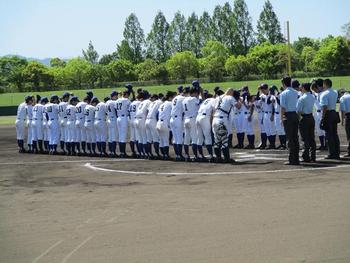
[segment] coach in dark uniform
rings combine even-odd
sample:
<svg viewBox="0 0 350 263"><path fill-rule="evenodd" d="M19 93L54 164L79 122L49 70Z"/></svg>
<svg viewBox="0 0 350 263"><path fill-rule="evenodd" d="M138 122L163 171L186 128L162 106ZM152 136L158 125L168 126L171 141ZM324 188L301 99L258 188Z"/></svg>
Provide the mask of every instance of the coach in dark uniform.
<svg viewBox="0 0 350 263"><path fill-rule="evenodd" d="M337 128L338 124L340 121L339 115L336 111L336 105L338 97L338 93L332 89L332 81L329 79L325 79L323 84L324 86L324 91L320 98L320 102L322 109L322 116L321 125L323 129L324 129L326 133L326 137L328 141L328 148L329 154L326 159L340 159L340 143Z"/></svg>
<svg viewBox="0 0 350 263"><path fill-rule="evenodd" d="M297 105L297 112L301 117L299 128L300 134L304 143L304 148L302 156L304 162L316 162L316 153L315 130L315 121L313 115L313 109L315 101L315 97L311 92L311 83L303 83L301 90L303 94L298 100ZM311 152L311 157L310 155Z"/></svg>
<svg viewBox="0 0 350 263"><path fill-rule="evenodd" d="M288 141L289 155L289 162L284 164L291 165L299 165L299 146L298 133L299 119L298 115L296 111L296 107L298 98L298 93L295 89L291 87L291 78L289 76L282 78L282 82L284 90L280 95L280 99L281 113L283 124L285 129L286 135Z"/></svg>

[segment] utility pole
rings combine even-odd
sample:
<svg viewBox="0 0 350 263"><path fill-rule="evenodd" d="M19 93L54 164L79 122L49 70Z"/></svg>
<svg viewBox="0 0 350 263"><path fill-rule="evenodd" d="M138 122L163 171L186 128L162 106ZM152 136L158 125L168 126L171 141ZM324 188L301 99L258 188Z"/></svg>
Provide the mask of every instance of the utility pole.
<svg viewBox="0 0 350 263"><path fill-rule="evenodd" d="M287 43L286 42L287 46L287 54L288 58L287 65L287 71L290 77L292 75L291 62L291 49L290 40L290 36L289 21L287 21L286 24L286 29L287 33L286 31Z"/></svg>

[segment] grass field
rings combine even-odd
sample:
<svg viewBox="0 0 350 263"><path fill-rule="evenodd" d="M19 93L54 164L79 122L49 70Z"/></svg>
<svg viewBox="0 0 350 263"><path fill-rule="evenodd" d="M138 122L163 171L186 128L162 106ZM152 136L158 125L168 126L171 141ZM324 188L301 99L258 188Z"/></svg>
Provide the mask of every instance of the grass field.
<svg viewBox="0 0 350 263"><path fill-rule="evenodd" d="M245 85L249 86L252 93L256 92L258 86L262 83L267 83L270 85L274 84L275 85L280 86L280 79L274 80L243 81L237 82L209 83L202 84L202 87L211 91L217 86L219 86L224 89L231 87L238 89ZM24 98L28 94L39 94L42 96L51 96L52 94L61 95L65 91L47 91L49 92L17 93L10 93L0 94L0 106L11 106L20 104ZM333 82L333 86L337 89L338 88L343 88L348 89L350 86L350 76L345 76L341 77L332 77ZM165 92L168 90L176 90L177 85L161 85L159 86L143 87L151 93ZM103 98L109 95L112 89L94 89L94 95L100 98ZM86 90L69 90L73 93L81 98L85 95ZM306 82L310 80L309 78L302 78L298 80L301 82ZM122 89L123 88L118 88L115 90Z"/></svg>
<svg viewBox="0 0 350 263"><path fill-rule="evenodd" d="M0 116L0 125L14 125L16 116Z"/></svg>

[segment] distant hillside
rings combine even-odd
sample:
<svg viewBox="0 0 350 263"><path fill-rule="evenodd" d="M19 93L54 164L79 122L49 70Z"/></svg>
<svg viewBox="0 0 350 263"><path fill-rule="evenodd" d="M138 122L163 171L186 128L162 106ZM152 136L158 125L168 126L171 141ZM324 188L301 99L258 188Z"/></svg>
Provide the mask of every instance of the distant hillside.
<svg viewBox="0 0 350 263"><path fill-rule="evenodd" d="M53 58L46 58L42 59L29 57L25 57L20 55L15 55L9 54L4 56L5 57L9 57L16 56L27 60L28 61L36 61L41 63L47 66L50 66L50 60ZM62 60L68 61L68 59L64 59Z"/></svg>

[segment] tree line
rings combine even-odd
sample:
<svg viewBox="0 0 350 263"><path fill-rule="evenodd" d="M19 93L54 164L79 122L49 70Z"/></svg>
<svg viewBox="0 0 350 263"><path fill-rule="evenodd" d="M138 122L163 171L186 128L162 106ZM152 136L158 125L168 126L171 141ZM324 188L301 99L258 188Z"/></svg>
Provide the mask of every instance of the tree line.
<svg viewBox="0 0 350 263"><path fill-rule="evenodd" d="M132 13L127 17L123 34L124 38L113 53L100 56L90 40L87 50L82 50L82 56L65 61L58 58L52 58L49 67L34 61L30 62L18 57L0 57L0 87L4 91L37 91L55 89L89 88L114 86L118 83L128 81L152 81L165 84L172 80L180 82L190 78L204 78L210 81L221 81L227 78L234 80L242 80L252 78L268 78L285 72L287 61L287 49L278 18L269 0L265 1L262 11L257 22L257 26L254 30L245 0L234 0L233 6L228 2L223 5L217 5L211 15L207 12L203 12L199 17L195 12L186 18L181 12L176 12L171 22L168 22L161 10L156 14L150 31L146 37L136 15ZM313 39L306 37L301 37L291 45L292 70L297 74L311 73L321 75L325 74L338 75L345 75L350 73L350 48L348 24L343 29L346 35L337 37L329 36L323 39Z"/></svg>

